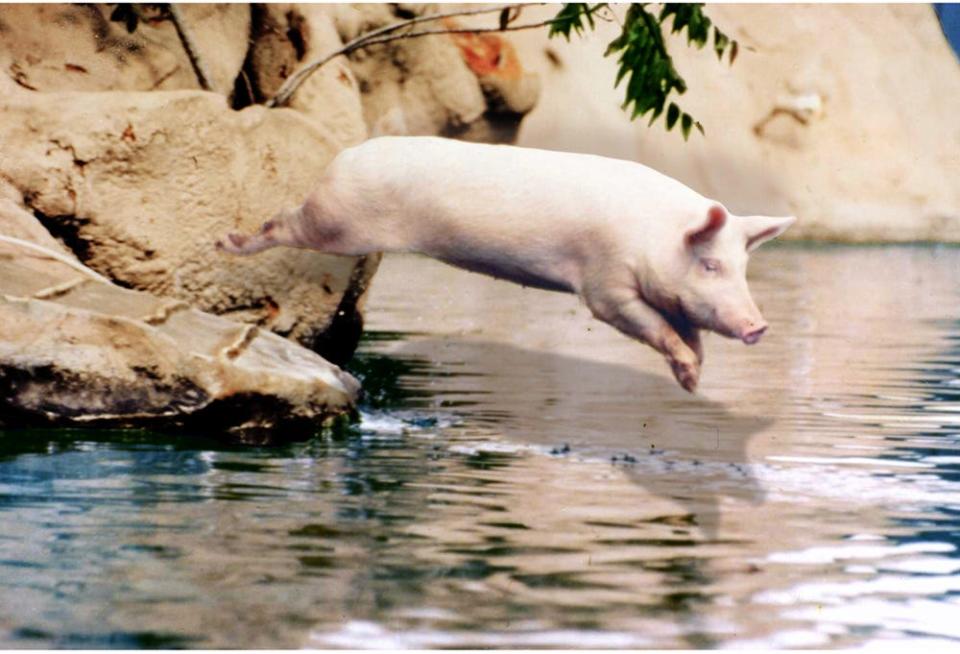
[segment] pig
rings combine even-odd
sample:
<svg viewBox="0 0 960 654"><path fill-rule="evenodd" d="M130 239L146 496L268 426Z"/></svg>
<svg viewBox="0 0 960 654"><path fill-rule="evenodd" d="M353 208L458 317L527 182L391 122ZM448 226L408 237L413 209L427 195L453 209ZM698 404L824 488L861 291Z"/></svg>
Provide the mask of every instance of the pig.
<svg viewBox="0 0 960 654"><path fill-rule="evenodd" d="M666 358L678 383L690 393L697 387L703 355L701 328L753 345L768 327L750 295L745 275L749 253L789 228L794 217L736 216L679 182L642 164L598 156L501 145L469 143L444 138L383 136L339 152L301 206L279 212L253 235L229 234L216 245L229 253L248 255L276 246L306 248L337 255L363 255L375 252L417 252L462 268L532 287L577 294L596 318L655 349Z"/></svg>

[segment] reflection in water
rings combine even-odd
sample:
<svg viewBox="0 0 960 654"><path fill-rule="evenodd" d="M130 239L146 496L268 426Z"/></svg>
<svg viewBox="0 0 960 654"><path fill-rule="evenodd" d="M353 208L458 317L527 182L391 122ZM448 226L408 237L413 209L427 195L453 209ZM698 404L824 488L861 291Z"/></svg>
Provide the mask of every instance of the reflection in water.
<svg viewBox="0 0 960 654"><path fill-rule="evenodd" d="M757 253L751 282L773 330L755 349L711 337L701 393L693 397L677 389L657 356L591 320L570 296L528 291L412 258L387 259L369 302L371 331L352 367L368 393L360 424L301 443L258 448L145 432L15 431L0 433L0 645L10 647L622 647L845 646L868 643L957 641L960 588L960 325L957 321L960 251L929 248L787 248Z"/></svg>
<svg viewBox="0 0 960 654"><path fill-rule="evenodd" d="M774 423L768 416L732 413L725 404L689 394L657 375L629 366L528 349L501 343L472 340L450 342L435 338L425 337L400 342L391 349L390 361L405 367L406 402L413 406L413 395L420 393L416 406L424 409L432 405L469 416L471 424L492 434L518 434L524 443L548 447L555 453L573 452L578 459L611 461L625 476L652 494L674 499L696 516L697 524L709 535L716 536L720 498L733 497L756 504L763 500L764 492L746 463L749 438ZM697 492L690 494L677 484L677 474L697 473ZM430 353L444 352L430 367L423 365ZM367 354L360 365L365 368L379 358ZM484 371L470 375L458 375L456 370ZM435 388L437 379L444 379L443 388ZM714 493L703 492L708 485Z"/></svg>

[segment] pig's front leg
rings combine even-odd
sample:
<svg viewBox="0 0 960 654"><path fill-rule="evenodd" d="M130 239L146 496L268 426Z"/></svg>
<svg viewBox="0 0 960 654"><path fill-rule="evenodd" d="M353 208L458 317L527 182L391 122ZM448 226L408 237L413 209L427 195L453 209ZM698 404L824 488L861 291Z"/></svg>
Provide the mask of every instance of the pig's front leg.
<svg viewBox="0 0 960 654"><path fill-rule="evenodd" d="M693 392L698 382L700 370L699 362L702 355L697 352L700 348L699 333L692 326L687 335L693 347L686 342L660 313L641 299L633 287L625 286L584 292L584 299L596 318L606 322L625 334L648 344L665 356L679 384L687 391Z"/></svg>
<svg viewBox="0 0 960 654"><path fill-rule="evenodd" d="M696 354L698 363L702 365L704 358L704 352L700 332L698 328L685 319L669 320L670 324L688 347Z"/></svg>

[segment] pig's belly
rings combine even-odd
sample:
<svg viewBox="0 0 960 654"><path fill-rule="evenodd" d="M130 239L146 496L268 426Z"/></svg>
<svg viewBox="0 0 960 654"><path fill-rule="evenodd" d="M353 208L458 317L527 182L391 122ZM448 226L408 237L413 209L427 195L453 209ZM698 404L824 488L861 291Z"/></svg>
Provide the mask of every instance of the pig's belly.
<svg viewBox="0 0 960 654"><path fill-rule="evenodd" d="M576 291L573 287L558 271L548 269L543 266L525 266L501 258L487 257L438 256L439 260L459 268L526 286L543 290L572 293Z"/></svg>

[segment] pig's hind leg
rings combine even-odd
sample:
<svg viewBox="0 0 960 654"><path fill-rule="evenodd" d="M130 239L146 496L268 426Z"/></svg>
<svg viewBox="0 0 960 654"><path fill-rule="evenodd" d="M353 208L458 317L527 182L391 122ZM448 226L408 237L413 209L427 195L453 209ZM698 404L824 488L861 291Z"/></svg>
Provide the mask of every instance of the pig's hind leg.
<svg viewBox="0 0 960 654"><path fill-rule="evenodd" d="M216 246L220 250L239 255L251 255L273 247L284 245L291 246L299 246L298 228L294 223L301 220L301 209L291 210L282 210L262 225L256 233L248 235L232 233L227 234L225 238L217 241Z"/></svg>
<svg viewBox="0 0 960 654"><path fill-rule="evenodd" d="M699 346L699 335L694 327L686 334L690 345L659 312L641 299L633 287L625 285L584 291L584 299L596 318L613 326L624 334L647 343L665 356L678 383L689 392L694 392L699 378L699 363L702 356Z"/></svg>

